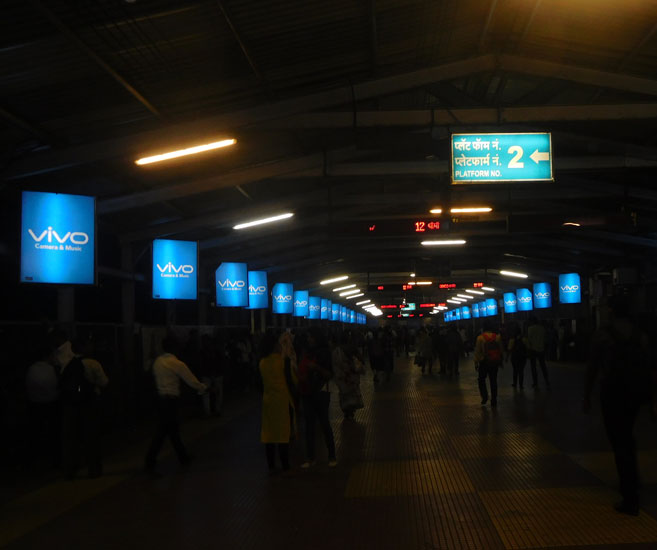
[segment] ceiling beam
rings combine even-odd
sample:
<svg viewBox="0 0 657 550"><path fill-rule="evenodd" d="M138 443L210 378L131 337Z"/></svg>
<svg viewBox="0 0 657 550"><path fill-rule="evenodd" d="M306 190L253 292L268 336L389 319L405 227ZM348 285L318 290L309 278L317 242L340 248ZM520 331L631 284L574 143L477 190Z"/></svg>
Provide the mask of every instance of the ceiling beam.
<svg viewBox="0 0 657 550"><path fill-rule="evenodd" d="M74 44L88 57L91 59L119 84L131 95L153 114L158 117L162 116L161 112L141 93L121 75L106 61L83 41L53 12L38 0L30 0L30 2L42 16L49 20L52 24Z"/></svg>

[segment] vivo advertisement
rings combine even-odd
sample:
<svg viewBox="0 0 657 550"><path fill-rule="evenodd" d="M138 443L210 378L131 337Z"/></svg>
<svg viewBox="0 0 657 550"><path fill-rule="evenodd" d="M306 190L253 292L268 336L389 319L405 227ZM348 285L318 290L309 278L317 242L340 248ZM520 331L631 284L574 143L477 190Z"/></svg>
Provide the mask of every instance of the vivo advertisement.
<svg viewBox="0 0 657 550"><path fill-rule="evenodd" d="M570 304L581 303L581 283L579 274L575 273L571 273L567 274L563 274L559 275L559 300L561 303Z"/></svg>
<svg viewBox="0 0 657 550"><path fill-rule="evenodd" d="M331 307L331 313L330 320L333 321L340 321L341 307L339 304L332 304Z"/></svg>
<svg viewBox="0 0 657 550"><path fill-rule="evenodd" d="M481 302L479 302L479 313L480 317L485 317L489 315L488 311L487 310L487 306L485 301Z"/></svg>
<svg viewBox="0 0 657 550"><path fill-rule="evenodd" d="M162 240L158 239L153 241L152 292L153 299L186 299L193 300L197 299L197 269L198 247L196 242L190 241Z"/></svg>
<svg viewBox="0 0 657 550"><path fill-rule="evenodd" d="M541 283L535 283L533 286L533 291L534 307L537 309L543 309L552 307L551 284L543 282Z"/></svg>
<svg viewBox="0 0 657 550"><path fill-rule="evenodd" d="M478 303L474 303L472 306L472 314L473 318L480 318L479 305Z"/></svg>
<svg viewBox="0 0 657 550"><path fill-rule="evenodd" d="M321 299L320 312L320 319L325 320L329 319L330 315L330 301L326 299Z"/></svg>
<svg viewBox="0 0 657 550"><path fill-rule="evenodd" d="M490 316L497 315L498 311L497 303L496 299L492 298L486 300L486 304L487 316Z"/></svg>
<svg viewBox="0 0 657 550"><path fill-rule="evenodd" d="M466 320L467 319L471 319L471 314L470 307L466 306L463 306L461 309L461 315L462 319Z"/></svg>
<svg viewBox="0 0 657 550"><path fill-rule="evenodd" d="M504 293L503 297L504 305L504 310L506 314L515 313L518 311L517 304L517 298L515 293L511 292L512 293Z"/></svg>
<svg viewBox="0 0 657 550"><path fill-rule="evenodd" d="M349 313L350 317L349 318L349 322L353 324L356 322L356 314L354 311L350 311Z"/></svg>
<svg viewBox="0 0 657 550"><path fill-rule="evenodd" d="M532 292L529 289L524 288L516 290L517 304L517 311L531 311L533 308Z"/></svg>
<svg viewBox="0 0 657 550"><path fill-rule="evenodd" d="M348 322L348 312L346 306L340 306L340 321L344 323Z"/></svg>
<svg viewBox="0 0 657 550"><path fill-rule="evenodd" d="M274 285L272 292L272 312L275 314L293 314L293 285L290 283L278 283Z"/></svg>
<svg viewBox="0 0 657 550"><path fill-rule="evenodd" d="M268 296L267 273L263 271L248 271L248 309L266 309L268 306Z"/></svg>
<svg viewBox="0 0 657 550"><path fill-rule="evenodd" d="M241 263L223 262L217 269L215 273L216 289L216 303L218 307L248 307L249 301L247 267L247 263Z"/></svg>
<svg viewBox="0 0 657 550"><path fill-rule="evenodd" d="M24 191L22 197L21 258L20 281L31 283L81 284L95 284L95 197Z"/></svg>
<svg viewBox="0 0 657 550"><path fill-rule="evenodd" d="M307 317L309 313L309 295L308 291L301 290L294 292L294 302L293 315L296 317Z"/></svg>
<svg viewBox="0 0 657 550"><path fill-rule="evenodd" d="M322 298L318 297L311 296L309 299L309 310L308 319L320 319L321 315L321 306Z"/></svg>

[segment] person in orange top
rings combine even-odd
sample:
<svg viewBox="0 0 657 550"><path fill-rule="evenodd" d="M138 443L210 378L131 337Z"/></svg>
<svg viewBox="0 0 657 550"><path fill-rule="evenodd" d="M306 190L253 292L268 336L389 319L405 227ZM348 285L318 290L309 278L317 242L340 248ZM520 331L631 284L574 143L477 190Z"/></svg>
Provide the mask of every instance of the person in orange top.
<svg viewBox="0 0 657 550"><path fill-rule="evenodd" d="M478 370L478 382L482 405L486 404L488 400L488 393L486 383L487 376L490 382L490 387L491 407L497 407L497 376L498 370L502 363L503 348L500 334L494 331L494 327L488 320L484 325L484 332L478 336L476 340L474 356L475 364Z"/></svg>

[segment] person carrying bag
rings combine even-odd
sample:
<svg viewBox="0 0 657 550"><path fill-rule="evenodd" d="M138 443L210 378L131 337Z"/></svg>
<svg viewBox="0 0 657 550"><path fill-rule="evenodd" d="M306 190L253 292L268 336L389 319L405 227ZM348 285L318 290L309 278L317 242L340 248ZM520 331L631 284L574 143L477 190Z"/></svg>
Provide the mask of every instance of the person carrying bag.
<svg viewBox="0 0 657 550"><path fill-rule="evenodd" d="M501 336L493 330L495 329L490 322L485 322L483 333L478 336L476 341L474 357L478 372L478 384L481 397L481 404L484 405L488 402L488 392L486 382L487 377L490 382L490 387L491 407L495 408L497 405L497 378L498 370L502 365L502 349Z"/></svg>

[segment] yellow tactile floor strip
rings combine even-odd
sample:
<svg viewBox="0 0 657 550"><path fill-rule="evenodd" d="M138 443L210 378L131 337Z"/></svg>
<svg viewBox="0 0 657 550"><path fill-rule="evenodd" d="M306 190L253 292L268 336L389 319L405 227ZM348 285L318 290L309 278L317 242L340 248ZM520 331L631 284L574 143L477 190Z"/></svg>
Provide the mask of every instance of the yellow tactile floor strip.
<svg viewBox="0 0 657 550"><path fill-rule="evenodd" d="M559 452L556 448L535 434L529 432L511 433L465 435L453 436L450 440L456 451L461 458L480 458L505 456L522 457L555 454Z"/></svg>
<svg viewBox="0 0 657 550"><path fill-rule="evenodd" d="M643 512L638 518L617 514L610 505L615 494L606 487L578 487L574 488L535 489L529 490L480 492L480 496L507 549L518 549L568 546L605 545L625 543L641 543L657 541L657 521Z"/></svg>

